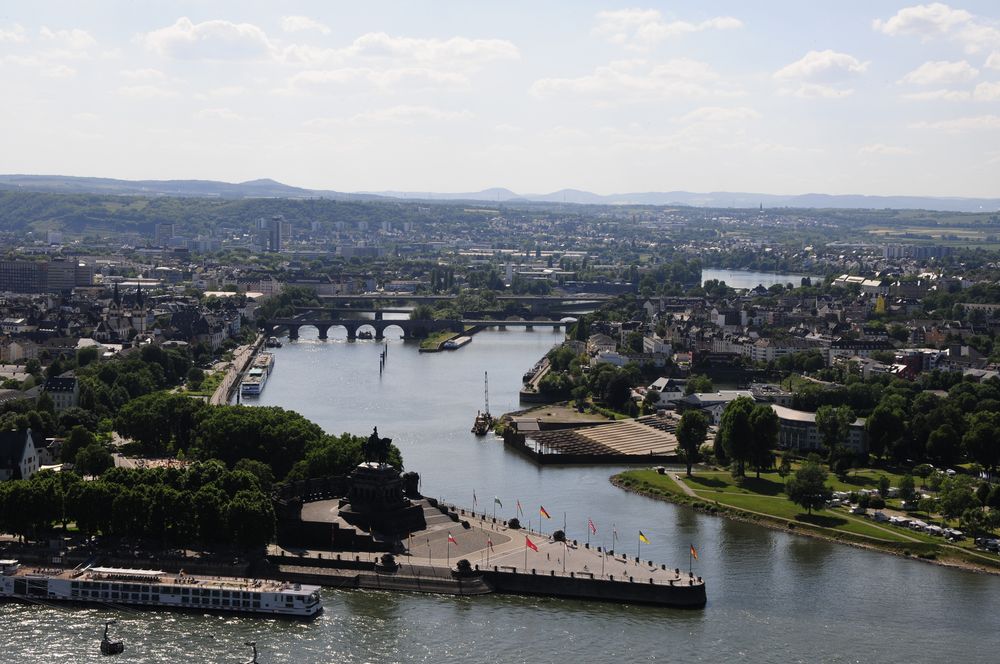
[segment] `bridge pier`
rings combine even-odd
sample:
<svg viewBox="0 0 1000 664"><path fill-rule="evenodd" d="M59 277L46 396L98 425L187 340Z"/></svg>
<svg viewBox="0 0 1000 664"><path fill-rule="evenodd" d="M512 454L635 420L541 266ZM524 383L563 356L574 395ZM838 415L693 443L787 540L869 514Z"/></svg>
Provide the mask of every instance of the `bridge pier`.
<svg viewBox="0 0 1000 664"><path fill-rule="evenodd" d="M299 326L295 325L289 325L288 328L288 332L289 340L292 341L299 339Z"/></svg>
<svg viewBox="0 0 1000 664"><path fill-rule="evenodd" d="M531 324L526 324L525 326L525 330L528 331L532 331L533 329L533 325Z"/></svg>
<svg viewBox="0 0 1000 664"><path fill-rule="evenodd" d="M374 313L374 320L383 320L383 312L380 310L376 310Z"/></svg>
<svg viewBox="0 0 1000 664"><path fill-rule="evenodd" d="M347 341L356 341L357 337L357 328L353 326L345 326L347 331Z"/></svg>
<svg viewBox="0 0 1000 664"><path fill-rule="evenodd" d="M319 325L321 326L317 326L318 332L318 338L321 340L328 340L328 334L329 326L325 326Z"/></svg>

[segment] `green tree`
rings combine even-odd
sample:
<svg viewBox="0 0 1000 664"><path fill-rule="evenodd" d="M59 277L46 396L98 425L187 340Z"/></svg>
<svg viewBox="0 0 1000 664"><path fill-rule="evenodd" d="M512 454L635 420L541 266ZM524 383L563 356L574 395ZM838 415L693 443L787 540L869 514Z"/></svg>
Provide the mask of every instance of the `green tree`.
<svg viewBox="0 0 1000 664"><path fill-rule="evenodd" d="M962 444L970 458L984 467L987 471L992 472L1000 465L1000 415L992 412L976 412L968 416L968 427L962 439Z"/></svg>
<svg viewBox="0 0 1000 664"><path fill-rule="evenodd" d="M973 478L962 475L943 479L939 494L939 506L941 514L949 519L959 518L967 509L979 506L974 493Z"/></svg>
<svg viewBox="0 0 1000 664"><path fill-rule="evenodd" d="M899 495L902 500L911 500L915 494L915 482L912 475L907 474L902 476L899 482Z"/></svg>
<svg viewBox="0 0 1000 664"><path fill-rule="evenodd" d="M872 455L877 458L881 457L885 452L893 447L895 442L900 438L904 430L903 423L904 418L902 412L879 404L866 420L865 426L868 433L869 449Z"/></svg>
<svg viewBox="0 0 1000 664"><path fill-rule="evenodd" d="M684 457L688 477L692 476L692 465L697 459L698 450L705 440L707 436L709 424L707 416L702 411L696 410L689 410L683 414L676 428L676 436Z"/></svg>
<svg viewBox="0 0 1000 664"><path fill-rule="evenodd" d="M684 394L688 395L696 393L706 393L714 391L714 386L712 381L708 376L702 375L691 375L687 380L685 387Z"/></svg>
<svg viewBox="0 0 1000 664"><path fill-rule="evenodd" d="M825 484L828 475L822 467L818 457L812 453L795 473L793 478L786 483L786 493L791 501L807 509L807 513L811 514L812 510L822 508L830 498L833 493Z"/></svg>
<svg viewBox="0 0 1000 664"><path fill-rule="evenodd" d="M841 445L846 441L851 425L855 419L853 411L847 406L836 407L828 405L824 405L817 409L815 422L823 444L831 455L836 447Z"/></svg>
<svg viewBox="0 0 1000 664"><path fill-rule="evenodd" d="M780 477L783 478L787 477L791 472L792 465L788 454L782 455L780 463L777 471Z"/></svg>
<svg viewBox="0 0 1000 664"><path fill-rule="evenodd" d="M95 442L78 451L75 457L75 470L82 475L89 476L98 476L114 466L114 462L111 454L103 445Z"/></svg>
<svg viewBox="0 0 1000 664"><path fill-rule="evenodd" d="M759 480L761 470L770 470L774 464L774 449L777 445L780 428L780 421L774 410L767 404L757 404L750 413L750 423L752 434L749 462Z"/></svg>
<svg viewBox="0 0 1000 664"><path fill-rule="evenodd" d="M716 447L718 451L720 441L726 457L735 464L734 472L737 477L745 477L745 466L751 457L753 433L750 417L754 407L754 401L748 397L740 397L728 403L720 420Z"/></svg>
<svg viewBox="0 0 1000 664"><path fill-rule="evenodd" d="M63 443L60 453L63 461L75 461L78 453L82 450L94 444L96 441L94 434L80 424L72 428L68 437Z"/></svg>

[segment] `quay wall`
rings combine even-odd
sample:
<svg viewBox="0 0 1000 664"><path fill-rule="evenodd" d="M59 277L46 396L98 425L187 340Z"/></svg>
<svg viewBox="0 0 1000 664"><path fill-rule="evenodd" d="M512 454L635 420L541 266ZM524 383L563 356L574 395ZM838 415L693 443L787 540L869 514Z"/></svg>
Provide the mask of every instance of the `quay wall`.
<svg viewBox="0 0 1000 664"><path fill-rule="evenodd" d="M626 579L613 580L563 575L530 574L507 571L488 571L483 573L485 578L498 592L518 594L550 596L565 598L650 604L684 608L703 608L706 603L705 583L696 582L691 586L686 578L676 585L672 585L631 582Z"/></svg>

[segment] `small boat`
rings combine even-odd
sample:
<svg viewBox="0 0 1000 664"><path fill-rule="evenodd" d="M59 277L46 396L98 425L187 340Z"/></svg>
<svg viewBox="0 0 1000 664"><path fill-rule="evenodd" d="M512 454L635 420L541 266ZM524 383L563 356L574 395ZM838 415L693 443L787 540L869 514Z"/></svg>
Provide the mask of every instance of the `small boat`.
<svg viewBox="0 0 1000 664"><path fill-rule="evenodd" d="M495 420L489 411L488 388L488 372L484 372L485 390L485 411L477 411L477 413L471 432L478 436L486 435L493 427Z"/></svg>
<svg viewBox="0 0 1000 664"><path fill-rule="evenodd" d="M357 338L360 340L370 340L374 338L372 332L367 330L365 330L357 333Z"/></svg>
<svg viewBox="0 0 1000 664"><path fill-rule="evenodd" d="M270 336L265 342L265 346L269 348L282 348L282 343L278 339L278 338L274 336Z"/></svg>
<svg viewBox="0 0 1000 664"><path fill-rule="evenodd" d="M114 641L110 640L108 633L110 625L116 623L116 620L105 621L105 626L103 638L100 644L100 649L102 656L118 655L124 652L124 645L122 641Z"/></svg>

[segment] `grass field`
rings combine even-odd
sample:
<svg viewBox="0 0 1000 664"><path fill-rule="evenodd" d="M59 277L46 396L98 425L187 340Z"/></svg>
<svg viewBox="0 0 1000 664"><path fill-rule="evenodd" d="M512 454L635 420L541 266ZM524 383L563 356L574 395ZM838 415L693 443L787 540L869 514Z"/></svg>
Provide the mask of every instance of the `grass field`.
<svg viewBox="0 0 1000 664"><path fill-rule="evenodd" d="M612 479L619 486L644 494L716 513L814 533L837 539L876 546L895 553L909 553L931 559L939 558L1000 567L1000 558L974 550L973 542L969 538L954 546L933 535L883 523L877 523L839 508L814 510L811 515L788 499L784 491L785 480L776 473L762 473L760 478L751 476L738 483L727 471L697 471L691 479L678 472L679 482L669 474L660 474L651 469L625 471ZM877 488L880 475L885 475L895 487L902 474L878 469L862 469L842 481L831 475L827 484L836 490L853 491L865 488Z"/></svg>

